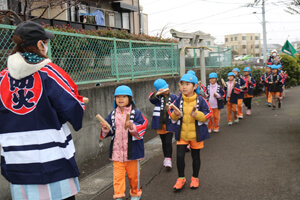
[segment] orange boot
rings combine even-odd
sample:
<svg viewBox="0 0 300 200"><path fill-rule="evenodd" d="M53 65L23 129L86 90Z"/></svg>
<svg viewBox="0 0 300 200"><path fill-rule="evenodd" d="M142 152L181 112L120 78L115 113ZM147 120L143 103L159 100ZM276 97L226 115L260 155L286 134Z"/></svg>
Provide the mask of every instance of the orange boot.
<svg viewBox="0 0 300 200"><path fill-rule="evenodd" d="M199 187L199 179L192 176L191 178L191 182L190 187L191 189L195 189Z"/></svg>
<svg viewBox="0 0 300 200"><path fill-rule="evenodd" d="M179 178L178 178L175 185L174 185L173 189L176 191L178 191L182 189L186 182L186 178L183 179Z"/></svg>

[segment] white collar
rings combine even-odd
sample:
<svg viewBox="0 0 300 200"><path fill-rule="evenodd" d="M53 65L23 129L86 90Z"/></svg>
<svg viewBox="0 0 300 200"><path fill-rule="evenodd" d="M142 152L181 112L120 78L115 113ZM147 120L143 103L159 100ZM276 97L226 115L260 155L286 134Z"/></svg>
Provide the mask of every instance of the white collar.
<svg viewBox="0 0 300 200"><path fill-rule="evenodd" d="M46 65L47 64L51 62L51 60L49 59L45 59L39 62L34 64L30 63L27 62L22 55L18 52L14 54L9 56L7 62L8 70L11 76L12 77L17 80L19 80L32 74L36 72Z"/></svg>

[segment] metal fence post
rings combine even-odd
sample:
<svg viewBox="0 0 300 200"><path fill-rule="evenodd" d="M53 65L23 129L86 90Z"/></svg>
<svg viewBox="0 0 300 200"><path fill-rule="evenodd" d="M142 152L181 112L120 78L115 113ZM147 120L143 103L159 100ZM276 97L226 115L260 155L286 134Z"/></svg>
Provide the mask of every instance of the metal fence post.
<svg viewBox="0 0 300 200"><path fill-rule="evenodd" d="M133 63L133 58L132 47L132 43L130 39L129 41L129 46L130 52L130 56L131 70L131 77L134 82L134 78Z"/></svg>
<svg viewBox="0 0 300 200"><path fill-rule="evenodd" d="M115 61L116 69L117 83L119 83L119 77L118 64L117 55L117 51L116 38L113 38L114 44L114 53Z"/></svg>
<svg viewBox="0 0 300 200"><path fill-rule="evenodd" d="M197 58L196 52L195 48L194 50L193 48L194 56L194 67L197 67L197 63L196 56Z"/></svg>
<svg viewBox="0 0 300 200"><path fill-rule="evenodd" d="M218 61L219 65L219 69L221 66L221 60L220 51L220 47L218 47L218 53L219 63Z"/></svg>
<svg viewBox="0 0 300 200"><path fill-rule="evenodd" d="M172 72L172 76L174 76L174 54L173 56L174 52L174 45L172 42L171 47L171 60Z"/></svg>
<svg viewBox="0 0 300 200"><path fill-rule="evenodd" d="M51 61L52 59L52 55L51 46L51 42L52 41L48 40L48 56Z"/></svg>
<svg viewBox="0 0 300 200"><path fill-rule="evenodd" d="M156 75L157 73L157 66L158 68L157 64L157 60L156 51L156 47L154 47L154 53L155 65Z"/></svg>

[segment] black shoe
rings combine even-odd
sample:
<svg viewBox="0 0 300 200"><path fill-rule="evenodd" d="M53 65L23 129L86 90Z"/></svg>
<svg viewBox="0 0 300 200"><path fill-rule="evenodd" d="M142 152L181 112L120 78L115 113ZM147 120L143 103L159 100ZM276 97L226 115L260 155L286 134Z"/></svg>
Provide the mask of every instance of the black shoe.
<svg viewBox="0 0 300 200"><path fill-rule="evenodd" d="M275 108L277 107L273 105L272 111L273 110L277 109Z"/></svg>
<svg viewBox="0 0 300 200"><path fill-rule="evenodd" d="M281 108L281 101L279 101L278 104L278 108Z"/></svg>

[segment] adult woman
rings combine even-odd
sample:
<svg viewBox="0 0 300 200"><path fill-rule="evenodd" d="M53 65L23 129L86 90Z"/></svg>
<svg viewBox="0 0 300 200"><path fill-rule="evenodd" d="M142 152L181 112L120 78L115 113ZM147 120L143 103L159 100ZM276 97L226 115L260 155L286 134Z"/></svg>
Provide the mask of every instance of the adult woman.
<svg viewBox="0 0 300 200"><path fill-rule="evenodd" d="M42 26L30 21L26 21L19 24L14 33L12 40L16 45L12 53L8 58L7 64L8 68L4 70L0 73L0 145L2 146L1 159L1 170L2 174L11 184L11 188L12 198L20 200L27 199L53 199L57 200L66 199L75 199L75 195L79 190L78 178L79 172L74 158L75 150L71 134L66 122L70 123L76 131L81 128L84 109L83 99L78 93L77 87L66 72L51 62L46 55L47 53L47 41L54 38L53 34L44 30Z"/></svg>

